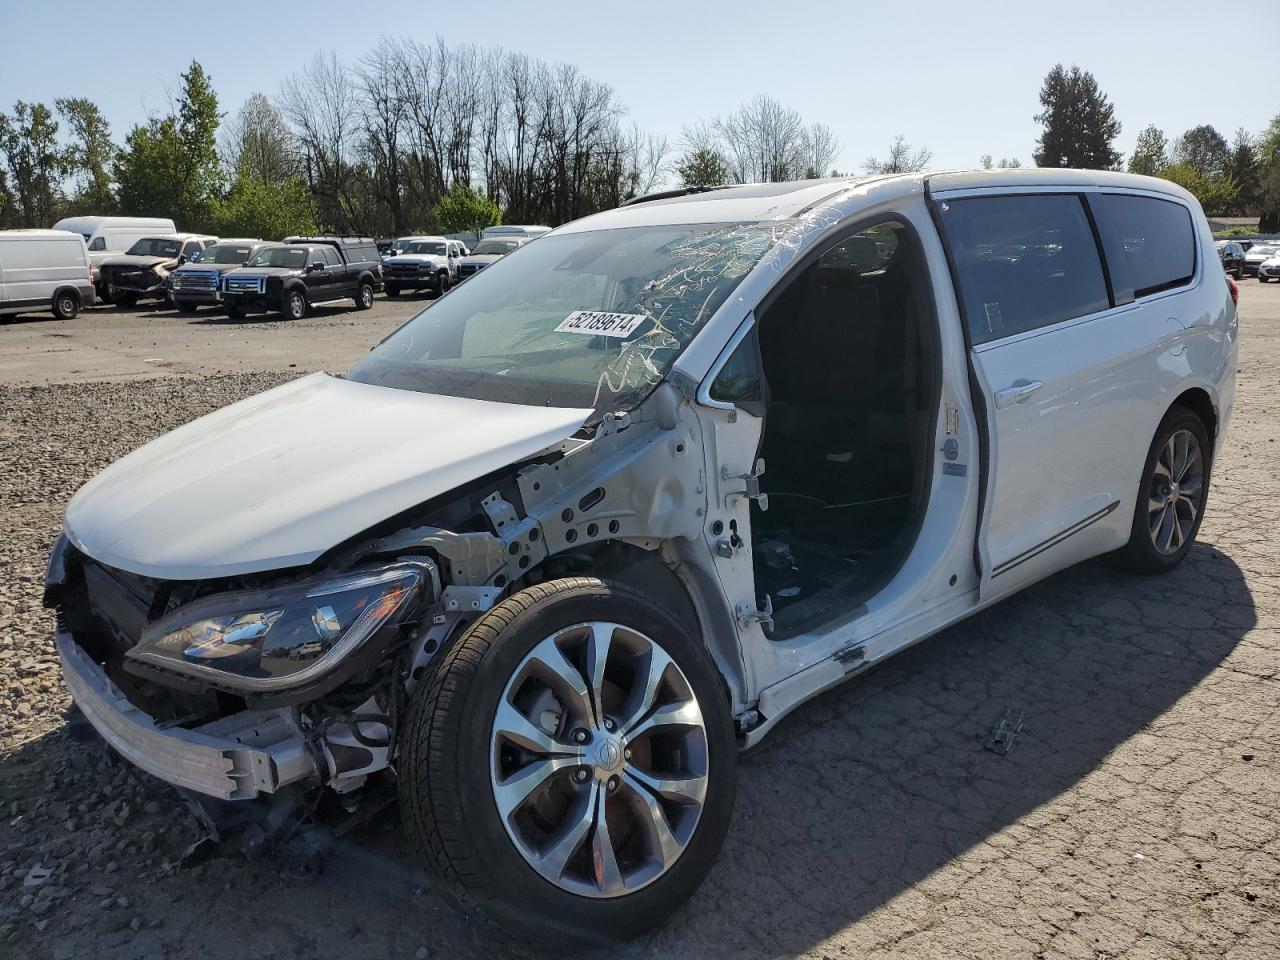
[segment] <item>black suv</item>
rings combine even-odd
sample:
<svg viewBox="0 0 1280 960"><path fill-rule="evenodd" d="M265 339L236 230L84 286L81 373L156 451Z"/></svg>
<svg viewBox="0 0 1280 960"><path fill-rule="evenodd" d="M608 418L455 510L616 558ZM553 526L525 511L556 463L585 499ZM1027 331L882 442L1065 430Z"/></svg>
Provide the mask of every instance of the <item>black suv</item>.
<svg viewBox="0 0 1280 960"><path fill-rule="evenodd" d="M224 274L221 283L221 293L228 317L239 319L251 311L279 311L288 319L302 319L313 304L351 297L357 309L370 309L374 295L383 288L381 259L373 239L349 237L290 237L283 243L264 247L242 267Z"/></svg>
<svg viewBox="0 0 1280 960"><path fill-rule="evenodd" d="M1220 242L1217 244L1218 252L1224 271L1238 279L1242 279L1244 275L1245 255L1245 250L1241 243L1233 241Z"/></svg>

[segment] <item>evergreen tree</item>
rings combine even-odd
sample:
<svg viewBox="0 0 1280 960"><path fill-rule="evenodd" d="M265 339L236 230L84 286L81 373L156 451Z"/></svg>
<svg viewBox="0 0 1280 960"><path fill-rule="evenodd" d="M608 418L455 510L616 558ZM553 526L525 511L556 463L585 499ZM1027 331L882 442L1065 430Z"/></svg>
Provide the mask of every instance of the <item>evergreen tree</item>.
<svg viewBox="0 0 1280 960"><path fill-rule="evenodd" d="M1226 172L1238 185L1236 212L1240 215L1247 215L1257 212L1260 196L1260 173L1258 157L1258 149L1253 137L1243 128L1238 128L1234 136Z"/></svg>
<svg viewBox="0 0 1280 960"><path fill-rule="evenodd" d="M1057 63L1047 75L1040 92L1040 102L1044 110L1033 118L1045 126L1033 156L1036 164L1043 167L1067 167L1089 169L1118 169L1122 155L1112 146L1122 126L1115 118L1113 106L1101 91L1093 75L1074 65L1069 71Z"/></svg>
<svg viewBox="0 0 1280 960"><path fill-rule="evenodd" d="M1148 125L1139 134L1128 164L1128 172L1149 176L1159 176L1161 171L1168 165L1167 140L1162 130L1154 125Z"/></svg>
<svg viewBox="0 0 1280 960"><path fill-rule="evenodd" d="M1280 231L1280 114L1277 113L1262 136L1258 148L1259 182L1260 231L1268 233Z"/></svg>
<svg viewBox="0 0 1280 960"><path fill-rule="evenodd" d="M676 171L682 186L691 188L717 186L729 182L730 176L727 164L717 151L709 149L699 149L688 154L676 164Z"/></svg>

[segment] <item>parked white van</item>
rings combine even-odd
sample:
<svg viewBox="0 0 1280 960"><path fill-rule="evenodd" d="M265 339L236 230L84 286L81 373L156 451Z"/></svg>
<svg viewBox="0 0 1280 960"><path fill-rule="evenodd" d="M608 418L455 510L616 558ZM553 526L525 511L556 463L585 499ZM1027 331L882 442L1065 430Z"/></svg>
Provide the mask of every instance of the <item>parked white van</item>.
<svg viewBox="0 0 1280 960"><path fill-rule="evenodd" d="M733 813L737 750L755 745L799 704L1062 568L1107 552L1152 575L1174 570L1194 546L1232 409L1237 357L1236 286L1222 271L1200 203L1170 181L1119 173L1056 169L997 170L757 184L651 197L561 227L505 256L392 332L344 375L316 373L217 411L131 453L76 493L50 563L45 603L58 608L57 643L68 688L90 721L123 756L167 781L220 798L251 798L294 785L337 792L348 809L375 798L376 773L393 765L407 839L450 892L524 932L622 938L662 922L691 895L715 859Z"/></svg>
<svg viewBox="0 0 1280 960"><path fill-rule="evenodd" d="M103 260L110 256L125 253L139 239L148 236L177 233L177 228L171 218L99 216L66 217L56 223L52 229L69 231L80 234L85 240L92 265L94 282L98 289L99 299L105 299L106 290L99 280L98 270Z"/></svg>
<svg viewBox="0 0 1280 960"><path fill-rule="evenodd" d="M73 319L82 307L94 305L95 296L86 246L81 236L60 230L0 230L0 316L51 310L58 319Z"/></svg>

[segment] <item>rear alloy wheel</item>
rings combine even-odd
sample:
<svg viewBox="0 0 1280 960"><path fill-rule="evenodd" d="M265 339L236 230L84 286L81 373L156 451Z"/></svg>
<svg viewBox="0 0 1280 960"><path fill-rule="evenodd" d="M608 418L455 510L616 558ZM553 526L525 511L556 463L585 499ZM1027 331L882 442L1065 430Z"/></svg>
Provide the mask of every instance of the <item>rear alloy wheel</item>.
<svg viewBox="0 0 1280 960"><path fill-rule="evenodd" d="M354 301L357 309L362 310L366 310L372 308L374 301L374 290L372 285L367 283L361 283Z"/></svg>
<svg viewBox="0 0 1280 960"><path fill-rule="evenodd" d="M632 936L663 921L693 893L719 852L732 810L736 749L726 697L706 652L659 604L622 585L581 578L550 581L519 592L478 620L448 651L429 683L417 689L402 735L399 770L403 819L416 848L464 902L479 906L521 929L548 937L613 940Z"/></svg>
<svg viewBox="0 0 1280 960"><path fill-rule="evenodd" d="M53 300L52 311L55 317L60 320L71 320L77 316L80 304L77 296L67 291L60 291Z"/></svg>
<svg viewBox="0 0 1280 960"><path fill-rule="evenodd" d="M282 311L286 318L292 320L300 320L305 317L307 310L307 299L301 290L295 289L285 293Z"/></svg>
<svg viewBox="0 0 1280 960"><path fill-rule="evenodd" d="M1173 569L1182 561L1195 539L1206 505L1211 463L1211 442L1201 418L1187 408L1175 405L1165 417L1149 452L1140 489L1127 552L1132 565L1145 572L1162 573Z"/></svg>

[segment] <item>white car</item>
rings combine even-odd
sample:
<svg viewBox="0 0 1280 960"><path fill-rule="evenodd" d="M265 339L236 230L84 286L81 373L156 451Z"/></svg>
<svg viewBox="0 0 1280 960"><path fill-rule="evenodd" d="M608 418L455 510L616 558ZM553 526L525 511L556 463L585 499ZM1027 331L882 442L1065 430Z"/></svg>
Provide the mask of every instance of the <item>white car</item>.
<svg viewBox="0 0 1280 960"><path fill-rule="evenodd" d="M462 243L439 236L403 238L395 242L398 253L382 261L386 293L393 298L406 290L431 290L438 296L448 291L458 277L460 263L465 254Z"/></svg>
<svg viewBox="0 0 1280 960"><path fill-rule="evenodd" d="M1259 281L1265 283L1273 279L1280 279L1280 248L1276 253L1269 258L1260 262L1257 266L1257 276Z"/></svg>
<svg viewBox="0 0 1280 960"><path fill-rule="evenodd" d="M664 920L694 891L717 857L734 804L737 750L757 744L793 708L928 636L1073 563L1111 551L1151 574L1174 569L1193 546L1234 397L1237 310L1198 202L1167 180L1050 168L755 184L639 201L562 227L511 253L394 331L343 376L315 373L202 418L137 450L87 484L72 500L49 568L46 601L59 607L57 643L68 687L90 721L117 750L158 777L217 798L257 798L291 785L340 793L349 808L393 765L408 839L449 890L528 931L627 938Z"/></svg>
<svg viewBox="0 0 1280 960"><path fill-rule="evenodd" d="M1254 243L1245 253L1243 271L1244 275L1258 275L1261 264L1280 255L1280 245L1269 243Z"/></svg>
<svg viewBox="0 0 1280 960"><path fill-rule="evenodd" d="M458 280L462 281L528 242L528 238L517 236L497 237L481 239L473 250L458 263Z"/></svg>

